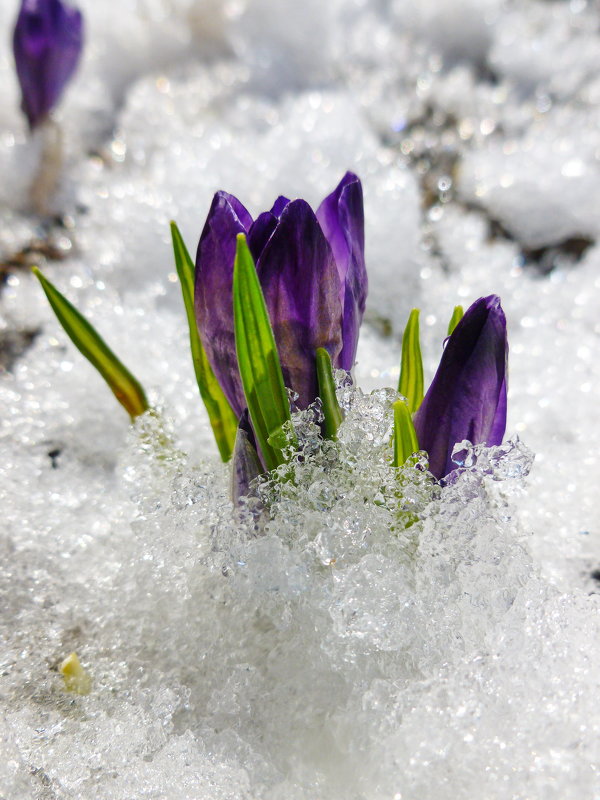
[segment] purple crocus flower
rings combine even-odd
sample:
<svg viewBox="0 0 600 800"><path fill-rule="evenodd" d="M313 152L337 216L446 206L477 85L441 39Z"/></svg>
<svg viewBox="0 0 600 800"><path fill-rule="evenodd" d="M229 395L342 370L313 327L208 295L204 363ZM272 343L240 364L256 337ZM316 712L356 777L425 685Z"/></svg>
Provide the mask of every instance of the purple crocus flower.
<svg viewBox="0 0 600 800"><path fill-rule="evenodd" d="M244 233L255 262L274 332L286 385L298 393L300 407L306 408L317 396L315 352L320 346L328 350L335 368L350 370L354 363L359 329L366 301L367 279L364 258L364 223L361 182L356 176L348 171L335 190L322 202L316 214L304 200L278 197L270 211L263 212L254 220L238 199L222 191L215 194L199 243L196 260L195 306L200 336L213 370L235 413L240 417L246 405L237 365L233 319L232 282L237 233Z"/></svg>
<svg viewBox="0 0 600 800"><path fill-rule="evenodd" d="M508 349L505 316L498 296L490 295L473 303L448 339L437 371L430 387L414 417L414 423L419 445L429 456L429 469L437 479L442 479L457 466L450 459L454 445L466 439L474 444L500 445L506 428L507 359Z"/></svg>
<svg viewBox="0 0 600 800"><path fill-rule="evenodd" d="M39 125L58 101L67 83L73 75L80 57L83 41L83 21L80 11L64 4L59 0L22 0L21 7L14 30L13 43L16 69L22 92L22 108L32 129Z"/></svg>

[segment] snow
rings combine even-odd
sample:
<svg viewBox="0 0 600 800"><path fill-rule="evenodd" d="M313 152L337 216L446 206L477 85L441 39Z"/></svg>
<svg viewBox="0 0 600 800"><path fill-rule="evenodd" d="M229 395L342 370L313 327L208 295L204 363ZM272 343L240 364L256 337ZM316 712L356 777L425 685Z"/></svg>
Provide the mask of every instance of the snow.
<svg viewBox="0 0 600 800"><path fill-rule="evenodd" d="M289 0L122 0L116 8L86 0L87 43L83 64L56 114L65 135L65 163L50 222L28 212L27 197L42 142L27 135L9 51L0 55L0 251L4 280L0 293L1 585L0 796L13 800L180 798L426 800L440 797L593 799L600 793L598 574L600 563L598 425L600 268L597 10L588 2L430 0L417 5L366 0L294 3ZM250 518L230 508L227 467L221 465L194 381L184 313L170 249L169 221L175 218L193 251L214 191L225 188L257 214L281 193L317 204L348 168L363 179L370 292L355 378L363 393L344 390L348 416L338 444L295 464L296 482L263 487L272 512L259 537ZM385 460L390 428L388 388L397 384L401 331L412 306L421 307L426 380L432 377L452 308L493 292L500 295L509 321L510 365L508 443L440 492L412 477L402 489L421 521L399 526L395 480ZM147 389L157 412L131 425L107 388L62 332L26 264L35 262L91 320ZM93 681L89 695L68 693L58 667L74 651ZM17 9L8 1L0 6L0 23L9 31ZM311 444L310 422L299 420Z"/></svg>

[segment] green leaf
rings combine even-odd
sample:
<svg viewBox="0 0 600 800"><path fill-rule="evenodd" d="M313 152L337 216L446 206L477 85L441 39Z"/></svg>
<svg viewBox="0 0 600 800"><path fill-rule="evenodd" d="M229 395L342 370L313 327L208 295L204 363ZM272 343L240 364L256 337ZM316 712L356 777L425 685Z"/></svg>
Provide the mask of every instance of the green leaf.
<svg viewBox="0 0 600 800"><path fill-rule="evenodd" d="M234 326L238 363L247 404L255 434L267 468L272 469L285 462L282 450L269 444L269 438L273 436L273 441L279 441L280 428L291 418L288 398L285 388L277 349L266 306L252 256L248 247L244 234L238 234L233 281Z"/></svg>
<svg viewBox="0 0 600 800"><path fill-rule="evenodd" d="M288 421L281 426L269 433L268 444L275 449L282 450L291 444L293 440L293 429Z"/></svg>
<svg viewBox="0 0 600 800"><path fill-rule="evenodd" d="M398 400L393 404L394 418L394 459L393 463L395 467L399 467L403 466L408 458L419 451L419 446L415 429L413 424L410 410L404 400Z"/></svg>
<svg viewBox="0 0 600 800"><path fill-rule="evenodd" d="M448 331L447 335L450 336L453 332L457 325L463 317L464 313L463 307L460 304L454 307L453 313L448 326Z"/></svg>
<svg viewBox="0 0 600 800"><path fill-rule="evenodd" d="M338 403L336 393L336 389L331 359L326 349L322 348L317 348L316 353L316 362L319 390L319 394L322 404L324 418L323 433L325 438L335 440L337 437L337 432L343 419L343 415Z"/></svg>
<svg viewBox="0 0 600 800"><path fill-rule="evenodd" d="M424 390L423 368L419 332L419 309L412 309L402 338L402 353L401 370L398 388L399 393L406 398L411 413L415 413L423 400Z"/></svg>
<svg viewBox="0 0 600 800"><path fill-rule="evenodd" d="M119 360L92 326L83 316L35 266L32 270L40 282L49 302L62 326L75 345L97 370L108 384L116 398L128 412L132 420L147 411L149 407L143 388L137 380Z"/></svg>
<svg viewBox="0 0 600 800"><path fill-rule="evenodd" d="M194 307L194 282L195 266L186 247L180 232L175 222L171 222L171 231L176 268L179 277L188 323L191 352L197 382L202 399L206 408L213 432L222 460L226 462L231 458L235 442L238 421L214 374L199 336Z"/></svg>

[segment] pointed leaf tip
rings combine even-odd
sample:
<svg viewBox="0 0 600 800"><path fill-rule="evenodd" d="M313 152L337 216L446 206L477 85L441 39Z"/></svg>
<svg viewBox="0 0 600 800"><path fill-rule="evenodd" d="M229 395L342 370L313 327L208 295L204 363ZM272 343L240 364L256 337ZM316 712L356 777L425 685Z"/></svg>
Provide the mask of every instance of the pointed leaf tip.
<svg viewBox="0 0 600 800"><path fill-rule="evenodd" d="M423 364L420 344L419 321L420 310L415 308L411 312L402 338L402 353L401 370L398 388L399 393L406 398L410 412L415 413L422 401L424 394Z"/></svg>
<svg viewBox="0 0 600 800"><path fill-rule="evenodd" d="M42 273L37 267L32 267L32 271L38 279L58 320L67 334L79 350L98 371L107 383L117 399L133 419L147 411L149 407L143 388L139 382L120 361L89 322L59 291Z"/></svg>
<svg viewBox="0 0 600 800"><path fill-rule="evenodd" d="M456 305L454 308L450 321L449 320L447 335L450 336L464 315L464 310L462 305Z"/></svg>

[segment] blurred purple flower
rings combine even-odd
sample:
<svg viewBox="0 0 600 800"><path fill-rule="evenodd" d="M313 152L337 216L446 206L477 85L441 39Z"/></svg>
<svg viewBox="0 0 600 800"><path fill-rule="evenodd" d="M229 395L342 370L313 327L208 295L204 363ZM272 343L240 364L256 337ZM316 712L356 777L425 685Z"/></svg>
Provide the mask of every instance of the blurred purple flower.
<svg viewBox="0 0 600 800"><path fill-rule="evenodd" d="M57 103L65 87L77 67L83 45L83 21L80 11L64 4L59 0L22 0L21 8L15 25L13 44L16 69L22 92L22 108L32 129L39 125Z"/></svg>
<svg viewBox="0 0 600 800"><path fill-rule="evenodd" d="M261 213L254 221L244 206L233 196L221 191L215 194L199 243L196 259L195 307L200 336L213 370L235 413L240 417L246 405L237 365L233 320L232 282L237 233L244 233L255 262L275 336L286 386L298 393L300 407L307 407L317 396L315 352L320 346L328 350L335 368L350 370L354 363L359 330L366 301L367 279L364 258L364 221L361 183L355 174L347 172L335 190L326 197L315 214L305 201L279 197L270 211Z"/></svg>
<svg viewBox="0 0 600 800"><path fill-rule="evenodd" d="M420 447L429 454L429 470L440 480L456 467L451 458L454 445L466 439L473 444L499 445L502 441L506 425L507 362L508 348L505 316L498 296L490 295L473 303L448 339L437 371L430 387L414 417L415 428Z"/></svg>

